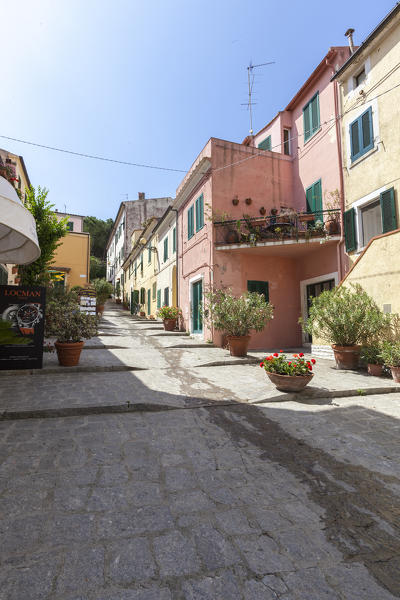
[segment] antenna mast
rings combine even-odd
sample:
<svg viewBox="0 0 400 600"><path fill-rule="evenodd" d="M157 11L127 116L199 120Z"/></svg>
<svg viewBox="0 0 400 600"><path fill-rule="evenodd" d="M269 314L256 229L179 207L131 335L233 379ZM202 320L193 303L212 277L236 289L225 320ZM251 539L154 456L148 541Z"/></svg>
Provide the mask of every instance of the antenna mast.
<svg viewBox="0 0 400 600"><path fill-rule="evenodd" d="M250 135L253 135L253 125L252 104L253 106L252 99L252 91L254 80L253 69L264 66L275 64L275 61L263 63L256 65L252 65L251 60L249 66L247 67L248 75L248 101L247 105L249 110L250 118L250 129L249 131Z"/></svg>

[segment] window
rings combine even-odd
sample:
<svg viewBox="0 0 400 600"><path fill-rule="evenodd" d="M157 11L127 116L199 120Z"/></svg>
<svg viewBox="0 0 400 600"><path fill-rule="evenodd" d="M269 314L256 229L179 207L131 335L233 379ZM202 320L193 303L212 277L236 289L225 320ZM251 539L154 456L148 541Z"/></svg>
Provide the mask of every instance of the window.
<svg viewBox="0 0 400 600"><path fill-rule="evenodd" d="M194 234L194 206L192 205L188 210L188 239L190 239Z"/></svg>
<svg viewBox="0 0 400 600"><path fill-rule="evenodd" d="M164 242L164 251L163 258L164 262L166 262L168 258L168 237L165 237Z"/></svg>
<svg viewBox="0 0 400 600"><path fill-rule="evenodd" d="M250 292L256 292L260 294L264 295L265 301L268 302L269 300L269 287L268 282L260 281L247 281L247 290Z"/></svg>
<svg viewBox="0 0 400 600"><path fill-rule="evenodd" d="M137 261L135 261L134 270L134 277L136 280L137 276Z"/></svg>
<svg viewBox="0 0 400 600"><path fill-rule="evenodd" d="M203 195L201 195L196 201L195 205L196 207L196 232L203 228L204 224L204 204Z"/></svg>
<svg viewBox="0 0 400 600"><path fill-rule="evenodd" d="M322 209L322 185L321 179L316 182L306 189L306 197L307 213L316 213L316 219L322 220L322 214L323 213L319 214Z"/></svg>
<svg viewBox="0 0 400 600"><path fill-rule="evenodd" d="M354 77L354 87L358 87L360 85L365 81L366 77L365 67Z"/></svg>
<svg viewBox="0 0 400 600"><path fill-rule="evenodd" d="M152 254L151 254L152 252L150 244L148 247L148 263L151 263Z"/></svg>
<svg viewBox="0 0 400 600"><path fill-rule="evenodd" d="M356 221L360 229L358 238L358 242L364 246L375 236L395 230L397 227L397 221L396 208L394 194L394 188L390 188L380 194L379 198L359 208L359 217L357 221L356 208L351 208L344 213L344 227L346 251L350 252L357 249L357 238Z"/></svg>
<svg viewBox="0 0 400 600"><path fill-rule="evenodd" d="M267 150L271 151L271 135L268 135L263 141L258 144L258 148L263 150Z"/></svg>
<svg viewBox="0 0 400 600"><path fill-rule="evenodd" d="M141 276L143 276L143 254L142 252L140 259L140 264Z"/></svg>
<svg viewBox="0 0 400 600"><path fill-rule="evenodd" d="M69 221L68 223L67 221L67 231L73 231L73 222Z"/></svg>
<svg viewBox="0 0 400 600"><path fill-rule="evenodd" d="M6 269L1 265L0 266L0 284L3 285L7 285L8 283L8 273Z"/></svg>
<svg viewBox="0 0 400 600"><path fill-rule="evenodd" d="M172 242L173 246L172 251L174 254L176 251L176 226L173 230L172 235Z"/></svg>
<svg viewBox="0 0 400 600"><path fill-rule="evenodd" d="M155 300L156 298L156 283L153 283L152 288L152 300Z"/></svg>
<svg viewBox="0 0 400 600"><path fill-rule="evenodd" d="M164 306L169 306L169 289L167 286L164 290Z"/></svg>
<svg viewBox="0 0 400 600"><path fill-rule="evenodd" d="M284 154L286 155L290 155L290 129L283 129L283 146Z"/></svg>
<svg viewBox="0 0 400 600"><path fill-rule="evenodd" d="M146 293L146 292L145 288L141 288L140 291L140 303L141 305L145 305Z"/></svg>
<svg viewBox="0 0 400 600"><path fill-rule="evenodd" d="M157 309L161 308L161 290L157 290Z"/></svg>
<svg viewBox="0 0 400 600"><path fill-rule="evenodd" d="M319 130L320 126L320 120L319 97L318 91L311 100L307 103L303 109L303 119L304 141L305 142L309 139Z"/></svg>
<svg viewBox="0 0 400 600"><path fill-rule="evenodd" d="M351 160L353 162L373 148L374 144L372 117L372 109L371 107L354 121L350 125Z"/></svg>

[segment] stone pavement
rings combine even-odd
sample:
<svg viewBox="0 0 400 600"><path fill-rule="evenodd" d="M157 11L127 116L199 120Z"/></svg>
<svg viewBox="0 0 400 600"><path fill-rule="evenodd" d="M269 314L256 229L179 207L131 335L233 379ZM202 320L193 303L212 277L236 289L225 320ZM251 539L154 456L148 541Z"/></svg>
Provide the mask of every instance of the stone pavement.
<svg viewBox="0 0 400 600"><path fill-rule="evenodd" d="M0 410L14 411L0 425L0 600L352 600L388 600L400 597L400 534L399 471L400 393L346 397L304 396L271 399L265 391L265 376L259 366L249 365L193 368L189 354L204 348L170 348L196 343L183 335L164 337L156 324L134 321L111 310L101 327L110 334L92 342L126 348L84 350L89 353L109 354L133 366L147 366L146 371L60 372L56 367L39 375L0 375ZM58 418L29 418L22 412L34 407L47 417L52 406L62 408L103 407L102 413ZM126 402L136 405L137 413L112 414L112 408ZM205 348L221 358L224 350ZM120 333L118 319L125 323Z"/></svg>

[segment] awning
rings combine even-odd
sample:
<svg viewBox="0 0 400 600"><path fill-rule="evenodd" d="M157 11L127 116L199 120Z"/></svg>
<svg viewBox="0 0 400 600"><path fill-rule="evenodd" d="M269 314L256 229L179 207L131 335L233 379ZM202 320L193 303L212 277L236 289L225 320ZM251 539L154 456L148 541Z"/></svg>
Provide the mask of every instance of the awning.
<svg viewBox="0 0 400 600"><path fill-rule="evenodd" d="M17 265L28 264L36 260L40 255L40 250L37 237L35 220L33 216L23 205L12 185L4 178L0 176L0 263Z"/></svg>

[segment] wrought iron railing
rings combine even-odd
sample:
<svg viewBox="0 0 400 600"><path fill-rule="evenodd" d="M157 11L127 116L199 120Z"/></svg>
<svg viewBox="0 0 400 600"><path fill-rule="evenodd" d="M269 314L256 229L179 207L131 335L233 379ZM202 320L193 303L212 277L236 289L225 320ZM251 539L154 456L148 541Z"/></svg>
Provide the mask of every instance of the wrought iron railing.
<svg viewBox="0 0 400 600"><path fill-rule="evenodd" d="M312 237L328 237L340 234L340 209L330 209L309 213L303 213L291 212L274 215L256 217L246 216L237 220L227 220L214 222L215 230L215 241L216 245L235 244L248 244L255 245L260 242L271 241L277 241L285 239L308 239Z"/></svg>

